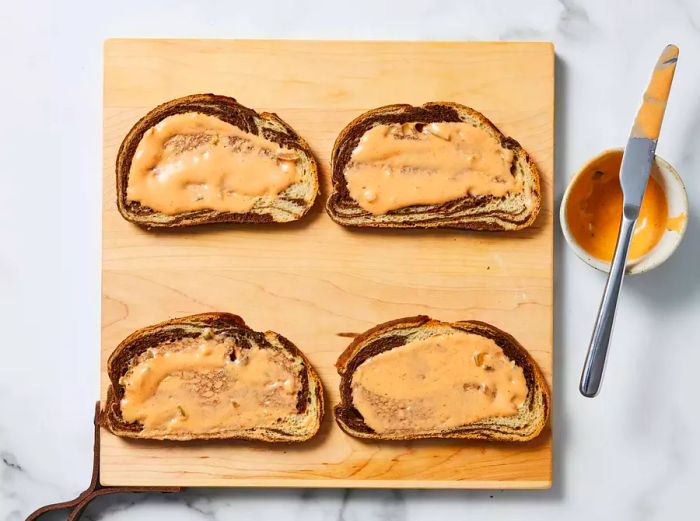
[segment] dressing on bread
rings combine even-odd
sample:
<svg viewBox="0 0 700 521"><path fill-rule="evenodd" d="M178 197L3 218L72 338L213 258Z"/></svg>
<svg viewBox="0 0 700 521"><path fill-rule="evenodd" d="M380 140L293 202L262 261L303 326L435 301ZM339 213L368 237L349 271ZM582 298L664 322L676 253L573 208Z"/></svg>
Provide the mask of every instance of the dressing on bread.
<svg viewBox="0 0 700 521"><path fill-rule="evenodd" d="M243 350L231 337L219 336L206 332L198 337L181 339L150 348L139 356L120 380L124 393L119 405L124 421L141 423L143 434L183 432L194 434L201 434L220 431L271 427L297 413L297 403L301 385L290 360L280 351L254 346Z"/></svg>
<svg viewBox="0 0 700 521"><path fill-rule="evenodd" d="M127 201L138 203L168 216L196 210L216 210L224 212L244 213L250 211L261 198L274 198L300 179L297 164L300 156L296 151L282 147L260 135L255 135L213 116L197 112L188 112L168 116L144 132L131 161L126 192Z"/></svg>
<svg viewBox="0 0 700 521"><path fill-rule="evenodd" d="M513 172L514 151L503 146L498 138L483 128L464 122L438 122L434 123L395 123L375 125L363 134L353 152L344 172L350 197L363 209L375 215L382 215L393 210L416 205L437 205L468 196L486 196L503 197L510 193L522 193L524 183L521 175Z"/></svg>
<svg viewBox="0 0 700 521"><path fill-rule="evenodd" d="M378 434L413 432L447 431L487 418L517 416L527 396L528 388L523 369L507 357L494 340L477 334L456 331L448 334L439 334L411 341L368 358L357 367L352 377L352 403L363 419L365 424Z"/></svg>

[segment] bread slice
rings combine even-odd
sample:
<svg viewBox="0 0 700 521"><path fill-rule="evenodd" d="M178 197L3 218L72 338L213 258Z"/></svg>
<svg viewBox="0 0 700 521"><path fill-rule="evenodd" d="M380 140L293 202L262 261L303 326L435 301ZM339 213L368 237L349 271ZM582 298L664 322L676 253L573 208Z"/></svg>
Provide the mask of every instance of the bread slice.
<svg viewBox="0 0 700 521"><path fill-rule="evenodd" d="M347 226L398 228L456 228L476 230L517 230L528 227L535 221L541 205L540 176L537 166L516 140L505 136L484 115L469 107L451 102L431 102L418 107L405 104L390 105L371 110L359 116L345 127L335 141L331 159L332 177L332 192L327 202L326 209L331 218L339 224ZM353 152L366 132L377 125L414 123L425 124L442 122L463 122L481 128L495 137L503 148L513 150L514 156L512 174L523 176L523 193L509 193L502 197L488 195L474 196L470 195L441 204L408 206L379 215L375 215L360 207L349 193L344 173Z"/></svg>
<svg viewBox="0 0 700 521"><path fill-rule="evenodd" d="M407 440L423 438L453 438L506 441L526 441L534 438L543 430L549 415L551 402L548 387L541 372L529 354L512 336L486 323L475 321L463 321L448 323L433 320L425 316L416 316L391 321L379 325L356 337L339 358L336 365L341 378L340 385L341 402L335 407L335 418L340 427L347 433L355 437L386 440ZM360 366L370 358L417 340L422 340L435 335L452 334L456 332L470 333L493 340L507 358L522 369L527 388L527 395L515 416L490 417L447 430L416 430L404 429L387 433L378 433L368 426L353 402L353 377Z"/></svg>
<svg viewBox="0 0 700 521"><path fill-rule="evenodd" d="M239 316L227 313L206 313L171 320L136 331L119 344L108 360L107 371L111 383L102 415L102 424L117 436L133 438L185 441L189 440L234 439L257 440L269 442L293 442L306 440L314 436L319 429L324 410L322 385L317 373L299 349L290 341L278 334L270 331L262 333L251 330ZM296 413L277 420L275 424L236 430L216 430L208 432L163 431L147 433L139 422L128 422L122 417L121 401L126 391L120 380L139 360L149 356L147 352L153 348L168 351L174 343L183 339L198 339L205 338L230 339L242 350L257 349L272 350L283 355L285 362L298 376L298 392L296 400Z"/></svg>
<svg viewBox="0 0 700 521"><path fill-rule="evenodd" d="M155 108L138 121L129 132L120 146L116 163L117 206L120 213L128 221L149 228L171 228L212 223L280 223L298 220L306 214L313 204L319 188L317 163L307 143L293 129L274 113L258 113L238 103L234 98L211 94L198 94L184 97L167 102ZM299 180L285 189L276 197L260 196L252 209L244 213L238 213L208 209L200 209L172 215L167 215L127 198L128 179L133 157L144 133L169 116L192 112L213 116L246 132L261 136L287 149L295 151L298 155L297 168Z"/></svg>

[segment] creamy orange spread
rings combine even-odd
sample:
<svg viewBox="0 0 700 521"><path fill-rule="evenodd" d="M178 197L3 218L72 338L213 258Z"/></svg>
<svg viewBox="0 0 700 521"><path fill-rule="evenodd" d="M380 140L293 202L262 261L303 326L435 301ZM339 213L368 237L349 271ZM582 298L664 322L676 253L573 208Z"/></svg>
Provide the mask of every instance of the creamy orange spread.
<svg viewBox="0 0 700 521"><path fill-rule="evenodd" d="M673 217L669 217L667 221L666 228L667 230L677 232L681 232L686 224L687 218L687 213L681 213L678 215Z"/></svg>
<svg viewBox="0 0 700 521"><path fill-rule="evenodd" d="M623 154L621 150L609 153L579 175L571 189L566 209L566 218L574 239L588 253L604 261L610 261L613 257L617 241L623 206L623 196L619 181L619 174ZM664 192L654 176L658 168L654 162L641 207L639 217L635 227L629 252L630 259L636 259L646 254L659 242L665 231L669 227L668 206Z"/></svg>
<svg viewBox="0 0 700 521"><path fill-rule="evenodd" d="M247 212L262 198L276 196L298 180L297 162L299 158L297 151L283 148L264 137L246 132L213 116L191 112L166 117L145 132L135 151L129 173L127 188L127 201L135 201L164 214L171 215L194 210L207 209L239 213Z"/></svg>
<svg viewBox="0 0 700 521"><path fill-rule="evenodd" d="M631 136L636 137L654 139L658 138L676 66L676 61L678 57L678 47L669 44L664 50L655 67L649 85L644 95L642 105L635 120Z"/></svg>
<svg viewBox="0 0 700 521"><path fill-rule="evenodd" d="M497 138L482 129L464 122L443 122L427 124L414 123L378 125L365 132L353 152L344 172L350 196L365 210L376 215L413 205L444 203L467 196L490 195L500 197L512 192L522 192L523 181L511 173L514 157L513 151L502 147Z"/></svg>
<svg viewBox="0 0 700 521"><path fill-rule="evenodd" d="M517 415L527 395L528 390L522 368L507 358L500 347L492 340L474 334L455 332L413 341L371 357L356 369L352 382L352 398L354 406L362 415L366 424L377 433L386 433L406 431L429 431L456 428L485 418Z"/></svg>
<svg viewBox="0 0 700 521"><path fill-rule="evenodd" d="M228 429L235 430L257 427L274 426L277 421L295 414L300 382L289 361L283 353L270 349L252 348L242 349L230 338L205 335L198 338L186 338L150 349L141 355L120 380L125 392L120 404L123 418L128 422L141 422L144 433L171 432L206 433Z"/></svg>

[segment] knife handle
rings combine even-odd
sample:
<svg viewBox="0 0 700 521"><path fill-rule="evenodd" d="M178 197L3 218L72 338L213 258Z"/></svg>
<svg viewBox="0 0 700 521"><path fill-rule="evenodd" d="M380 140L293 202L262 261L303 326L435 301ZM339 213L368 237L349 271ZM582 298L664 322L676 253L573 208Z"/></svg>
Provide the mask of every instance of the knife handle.
<svg viewBox="0 0 700 521"><path fill-rule="evenodd" d="M617 244L613 260L601 302L586 358L580 382L580 392L587 397L593 397L598 394L602 380L611 335L614 321L618 298L625 271L627 256L636 220L623 215Z"/></svg>

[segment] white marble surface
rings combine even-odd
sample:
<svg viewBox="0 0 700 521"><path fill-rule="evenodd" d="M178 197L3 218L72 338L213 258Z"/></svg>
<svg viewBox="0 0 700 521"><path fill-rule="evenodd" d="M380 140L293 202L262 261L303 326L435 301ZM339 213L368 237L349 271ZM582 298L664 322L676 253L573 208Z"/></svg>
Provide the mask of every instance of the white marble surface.
<svg viewBox="0 0 700 521"><path fill-rule="evenodd" d="M0 519L22 519L38 505L72 497L85 487L90 472L92 407L98 393L101 124L101 42L111 36L492 40L552 40L557 51L557 201L569 176L586 159L603 148L624 143L643 87L662 45L672 41L682 48L676 78L658 152L678 168L688 187L692 217L686 240L672 259L656 271L626 281L603 395L592 401L577 392L578 377L604 279L566 249L557 230L556 260L555 485L550 491L427 491L199 490L176 496L129 496L97 501L86 513L91 519L240 519L317 520L538 519L697 519L695 490L700 482L700 419L698 403L700 263L700 4L696 0L611 2L602 0L440 2L435 0L319 2L199 2L183 0L43 1L5 1L0 10L0 177L0 314L2 321L0 372Z"/></svg>

